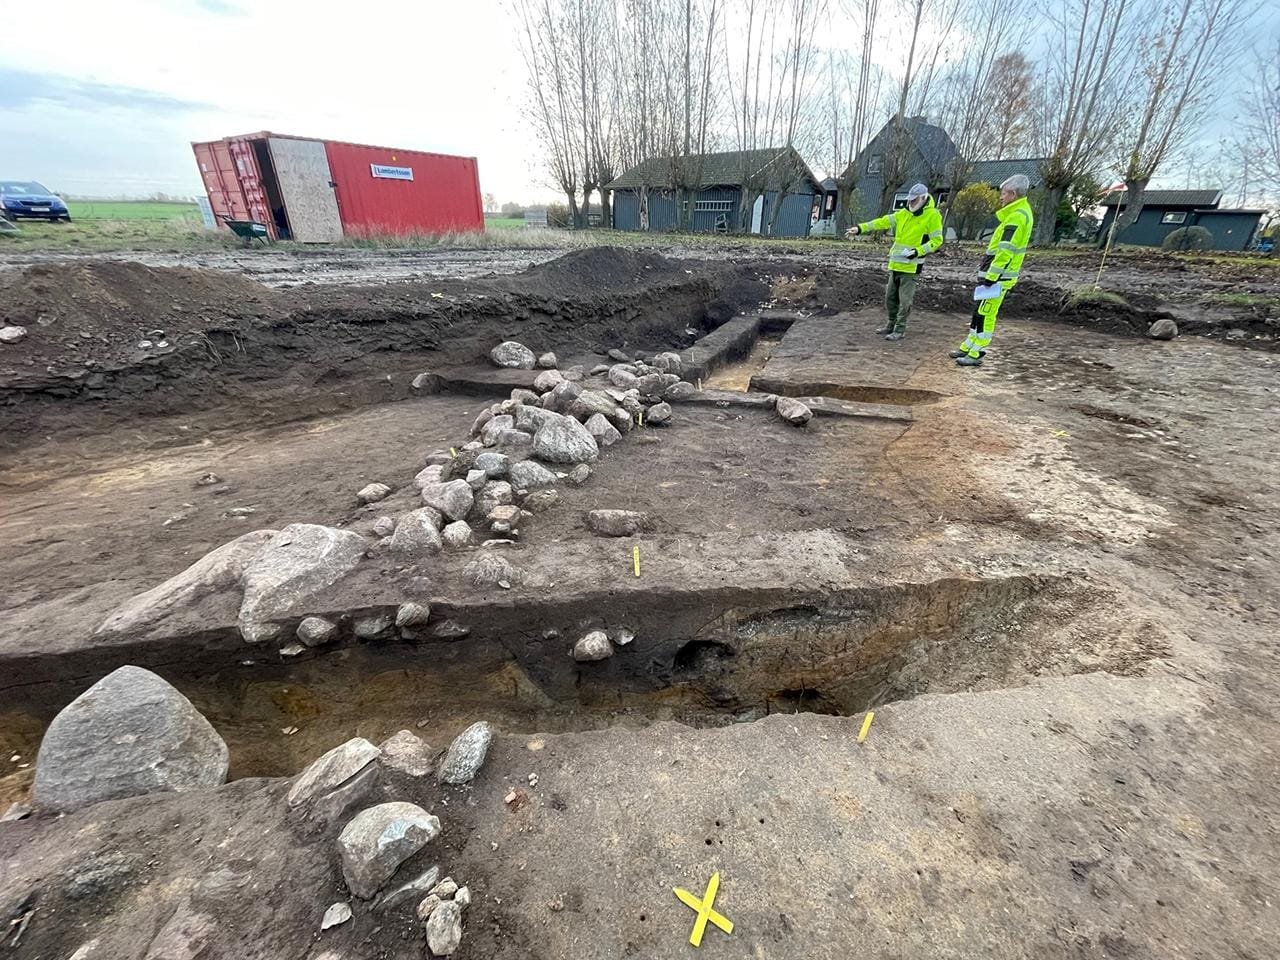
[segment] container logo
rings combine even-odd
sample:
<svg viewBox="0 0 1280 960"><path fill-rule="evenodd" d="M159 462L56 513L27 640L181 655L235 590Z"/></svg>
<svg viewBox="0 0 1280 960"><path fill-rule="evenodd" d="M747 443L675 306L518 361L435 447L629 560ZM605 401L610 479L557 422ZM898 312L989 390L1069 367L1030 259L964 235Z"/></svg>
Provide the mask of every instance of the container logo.
<svg viewBox="0 0 1280 960"><path fill-rule="evenodd" d="M377 164L371 164L371 171L374 178L406 180L412 181L414 178L412 168L408 167L392 166Z"/></svg>

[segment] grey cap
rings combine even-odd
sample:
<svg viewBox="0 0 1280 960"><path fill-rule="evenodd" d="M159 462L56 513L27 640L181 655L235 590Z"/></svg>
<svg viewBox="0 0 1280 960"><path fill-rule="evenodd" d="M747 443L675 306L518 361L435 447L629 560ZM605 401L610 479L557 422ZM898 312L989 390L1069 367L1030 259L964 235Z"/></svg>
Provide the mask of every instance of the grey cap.
<svg viewBox="0 0 1280 960"><path fill-rule="evenodd" d="M917 183L910 187L908 194L908 199L914 199L920 197L928 196L928 188L922 183Z"/></svg>

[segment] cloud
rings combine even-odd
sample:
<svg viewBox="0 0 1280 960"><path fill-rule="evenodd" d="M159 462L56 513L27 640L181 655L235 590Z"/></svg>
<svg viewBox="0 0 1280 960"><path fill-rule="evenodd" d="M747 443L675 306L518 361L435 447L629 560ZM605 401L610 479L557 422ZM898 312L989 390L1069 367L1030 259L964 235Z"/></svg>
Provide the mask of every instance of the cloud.
<svg viewBox="0 0 1280 960"><path fill-rule="evenodd" d="M52 104L66 108L90 110L106 108L145 112L152 116L203 111L213 109L209 104L178 98L162 93L125 86L105 84L58 74L29 72L0 66L0 109L21 109L33 106Z"/></svg>
<svg viewBox="0 0 1280 960"><path fill-rule="evenodd" d="M245 16L245 10L236 4L223 0L195 0L195 6L207 12L221 16Z"/></svg>

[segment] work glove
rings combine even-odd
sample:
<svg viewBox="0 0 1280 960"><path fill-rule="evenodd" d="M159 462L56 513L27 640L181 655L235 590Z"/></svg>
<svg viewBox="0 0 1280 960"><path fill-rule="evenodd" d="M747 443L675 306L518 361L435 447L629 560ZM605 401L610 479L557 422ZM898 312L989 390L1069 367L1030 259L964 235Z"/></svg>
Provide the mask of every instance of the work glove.
<svg viewBox="0 0 1280 960"><path fill-rule="evenodd" d="M910 249L905 256L907 260L913 260L918 258L920 253L915 249Z"/></svg>
<svg viewBox="0 0 1280 960"><path fill-rule="evenodd" d="M859 225L854 225L847 230L847 235L852 236L858 236L861 232Z"/></svg>

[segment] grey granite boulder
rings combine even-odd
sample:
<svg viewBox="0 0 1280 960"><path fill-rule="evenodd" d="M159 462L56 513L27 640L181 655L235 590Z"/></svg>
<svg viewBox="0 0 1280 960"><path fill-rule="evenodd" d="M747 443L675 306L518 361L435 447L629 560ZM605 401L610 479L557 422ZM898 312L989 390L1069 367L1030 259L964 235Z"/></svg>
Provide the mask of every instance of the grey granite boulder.
<svg viewBox="0 0 1280 960"><path fill-rule="evenodd" d="M529 348L515 341L504 341L490 351L490 358L495 365L506 368L519 369L534 369L536 362L536 356Z"/></svg>
<svg viewBox="0 0 1280 960"><path fill-rule="evenodd" d="M377 805L358 813L343 829L337 841L344 879L353 894L362 899L371 899L395 873L401 864L435 838L440 832L440 820L414 804L405 802L391 802Z"/></svg>
<svg viewBox="0 0 1280 960"><path fill-rule="evenodd" d="M456 785L471 782L485 761L492 738L492 729L486 721L480 721L470 726L457 736L450 745L437 772L437 777L441 782Z"/></svg>
<svg viewBox="0 0 1280 960"><path fill-rule="evenodd" d="M314 524L290 524L274 535L246 567L241 577L244 592L239 613L240 629L246 640L253 642L260 626L285 615L298 606L343 578L358 565L368 545L367 541L356 533Z"/></svg>
<svg viewBox="0 0 1280 960"><path fill-rule="evenodd" d="M328 751L307 767L295 780L286 798L288 806L297 807L315 800L331 792L350 780L380 756L380 750L365 738L356 737Z"/></svg>

